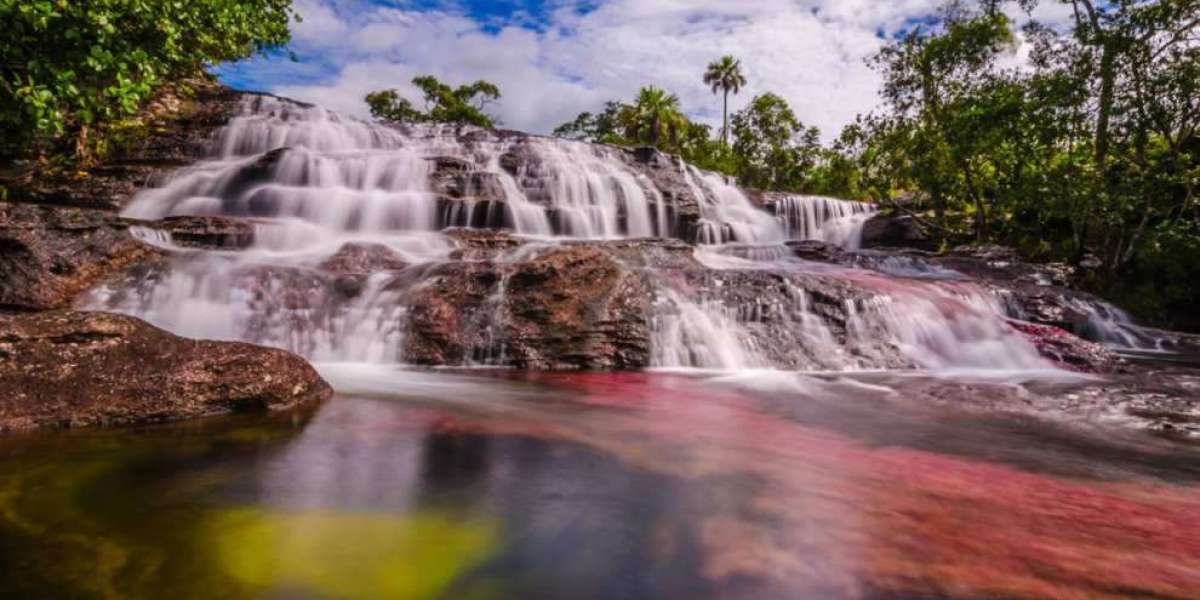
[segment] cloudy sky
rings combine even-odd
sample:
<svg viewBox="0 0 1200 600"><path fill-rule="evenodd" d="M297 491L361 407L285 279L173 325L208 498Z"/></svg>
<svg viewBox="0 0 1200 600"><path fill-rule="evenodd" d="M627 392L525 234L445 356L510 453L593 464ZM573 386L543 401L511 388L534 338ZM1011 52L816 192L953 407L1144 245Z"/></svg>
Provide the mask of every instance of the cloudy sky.
<svg viewBox="0 0 1200 600"><path fill-rule="evenodd" d="M240 88L274 92L352 114L365 115L364 95L369 91L393 87L418 100L409 81L418 74L431 74L455 84L486 78L502 87L503 99L491 109L506 127L544 133L582 111L599 109L607 99L629 99L641 85L654 84L679 94L684 110L694 118L714 124L720 121L720 100L700 81L706 63L726 53L742 58L750 85L730 101L733 112L758 93L769 90L786 97L804 122L818 126L828 140L857 115L876 107L879 78L864 62L890 37L931 17L941 0L296 0L302 20L294 26L291 50L300 58L296 63L282 57L253 59L217 69L222 81Z"/></svg>

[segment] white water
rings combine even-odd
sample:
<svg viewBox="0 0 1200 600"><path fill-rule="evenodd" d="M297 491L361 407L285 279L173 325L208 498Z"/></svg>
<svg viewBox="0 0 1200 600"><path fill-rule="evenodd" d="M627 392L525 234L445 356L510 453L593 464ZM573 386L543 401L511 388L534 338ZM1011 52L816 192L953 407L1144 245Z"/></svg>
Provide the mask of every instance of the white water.
<svg viewBox="0 0 1200 600"><path fill-rule="evenodd" d="M813 266L786 257L785 240L810 238L857 248L863 223L874 211L867 205L809 196L788 196L779 201L775 216L755 206L742 190L723 177L676 162L677 175L702 217L690 234L680 227L676 194L664 194L623 149L438 126L403 130L365 123L312 107L269 97L251 97L214 142L212 159L180 171L164 187L139 194L124 215L149 220L182 215L253 217L256 228L254 246L238 252L185 250L172 246L169 235L150 226L137 229L139 238L173 250L171 265L147 278L114 282L92 292L88 306L134 314L176 333L200 338L241 340L285 348L320 362L404 363L410 296L422 293L439 264L448 262L456 244L440 231L454 225L508 226L518 234L542 238L498 259L519 262L556 243L554 237L601 239L692 235L701 248L736 243L739 257L698 249L698 258L712 269L772 269L784 273L812 273ZM719 277L697 295L660 281L650 319L652 366L739 370L778 367L847 370L881 367L1045 369L1035 349L1005 323L1002 309L973 289L894 282L882 276L864 278L861 271L825 272L823 277L845 278L866 289L863 299L840 308L840 322L815 307L803 277L781 276L779 295L752 302L728 299ZM346 298L332 291L320 264L348 244L376 244L408 267L364 277ZM480 315L463 315L463 326L483 333L485 346L471 349L469 362L501 366L507 361L506 274L495 283ZM434 159L456 161L474 181L492 182L502 201L447 200L436 191ZM503 166L520 157L512 173Z"/></svg>
<svg viewBox="0 0 1200 600"><path fill-rule="evenodd" d="M858 249L861 244L863 223L876 213L873 205L863 203L842 201L824 197L793 195L782 199L777 210L790 239L823 241L850 249Z"/></svg>

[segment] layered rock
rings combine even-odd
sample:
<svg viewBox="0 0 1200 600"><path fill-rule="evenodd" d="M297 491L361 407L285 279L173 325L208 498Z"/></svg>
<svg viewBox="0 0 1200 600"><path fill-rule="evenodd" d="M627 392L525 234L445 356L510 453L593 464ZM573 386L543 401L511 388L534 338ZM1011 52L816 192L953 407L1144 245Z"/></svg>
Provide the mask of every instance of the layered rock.
<svg viewBox="0 0 1200 600"><path fill-rule="evenodd" d="M229 413L288 410L328 398L332 390L303 359L286 352L238 343L197 341L180 338L129 317L103 313L55 311L29 315L0 315L0 431L26 430L44 427L68 427L157 422Z"/></svg>
<svg viewBox="0 0 1200 600"><path fill-rule="evenodd" d="M0 306L25 310L44 310L69 306L77 295L101 280L135 263L155 257L159 252L130 235L128 222L103 212L81 209L0 203Z"/></svg>
<svg viewBox="0 0 1200 600"><path fill-rule="evenodd" d="M8 180L0 179L0 189L7 189L7 200L62 206L114 210L121 209L135 193L148 183L164 180L175 169L192 163L208 154L213 133L231 119L244 95L206 80L194 80L180 86L168 86L139 114L140 120L131 130L113 134L112 151L104 163L83 171L53 172L37 169Z"/></svg>
<svg viewBox="0 0 1200 600"><path fill-rule="evenodd" d="M892 248L908 248L928 250L936 250L936 245L928 233L914 217L907 215L898 215L881 213L872 217L865 222L863 226L861 246L865 248L887 247Z"/></svg>

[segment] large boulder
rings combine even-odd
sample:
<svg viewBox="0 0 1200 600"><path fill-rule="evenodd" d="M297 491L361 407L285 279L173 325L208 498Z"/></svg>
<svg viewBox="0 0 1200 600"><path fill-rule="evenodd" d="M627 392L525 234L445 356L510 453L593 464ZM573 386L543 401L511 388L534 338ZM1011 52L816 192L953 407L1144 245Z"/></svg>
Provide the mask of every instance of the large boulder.
<svg viewBox="0 0 1200 600"><path fill-rule="evenodd" d="M108 313L53 311L28 315L0 315L0 431L26 430L45 427L67 427L158 422L235 412L287 410L325 400L332 390L304 360L287 352L240 343L197 341L177 337L136 319Z"/></svg>
<svg viewBox="0 0 1200 600"><path fill-rule="evenodd" d="M914 217L906 215L895 215L882 213L869 218L863 225L861 244L863 248L887 247L898 248L913 248L927 250L935 250L935 244L918 221Z"/></svg>
<svg viewBox="0 0 1200 600"><path fill-rule="evenodd" d="M69 306L77 295L102 279L135 263L157 256L158 250L130 236L128 222L101 211L0 203L0 306L25 310L45 310Z"/></svg>
<svg viewBox="0 0 1200 600"><path fill-rule="evenodd" d="M408 360L421 364L459 364L482 363L537 370L639 368L649 364L647 315L651 294L650 282L643 273L625 267L601 244L581 244L552 248L518 261L448 263L431 268L405 296L410 306L405 353Z"/></svg>

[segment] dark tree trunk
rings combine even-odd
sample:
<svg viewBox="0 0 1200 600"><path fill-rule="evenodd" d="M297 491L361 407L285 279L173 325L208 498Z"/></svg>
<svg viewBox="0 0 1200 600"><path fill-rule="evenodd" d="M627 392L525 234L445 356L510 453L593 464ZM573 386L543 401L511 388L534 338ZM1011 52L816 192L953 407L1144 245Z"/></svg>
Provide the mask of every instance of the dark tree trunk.
<svg viewBox="0 0 1200 600"><path fill-rule="evenodd" d="M723 118L722 139L724 147L728 147L728 131L729 127L728 114L728 89L724 90L723 113Z"/></svg>
<svg viewBox="0 0 1200 600"><path fill-rule="evenodd" d="M1102 171L1107 161L1111 136L1109 132L1112 108L1115 92L1115 63L1117 50L1115 41L1109 37L1103 42L1100 69L1101 84L1095 140L1095 162Z"/></svg>

